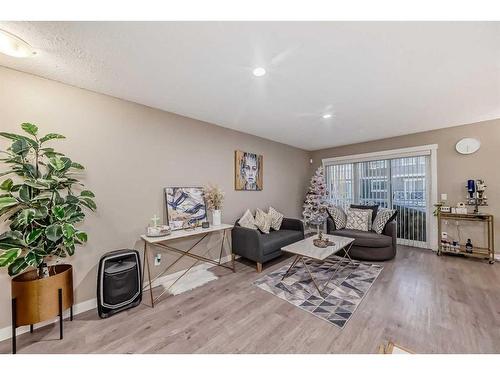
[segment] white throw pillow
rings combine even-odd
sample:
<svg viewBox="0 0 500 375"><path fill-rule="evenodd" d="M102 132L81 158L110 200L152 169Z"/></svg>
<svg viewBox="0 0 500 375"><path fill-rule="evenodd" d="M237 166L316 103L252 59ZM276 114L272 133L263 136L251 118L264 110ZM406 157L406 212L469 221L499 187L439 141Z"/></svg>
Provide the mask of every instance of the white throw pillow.
<svg viewBox="0 0 500 375"><path fill-rule="evenodd" d="M272 221L271 216L267 214L263 211L261 209L257 209L256 212L255 220L255 224L259 230L263 233L268 234L270 230Z"/></svg>
<svg viewBox="0 0 500 375"><path fill-rule="evenodd" d="M271 228L272 228L277 231L281 227L284 216L283 214L282 214L272 207L269 207L268 214L271 218Z"/></svg>
<svg viewBox="0 0 500 375"><path fill-rule="evenodd" d="M372 225L372 228L376 233L381 234L383 231L388 221L396 214L396 210L390 209L380 209L378 212L376 217Z"/></svg>
<svg viewBox="0 0 500 375"><path fill-rule="evenodd" d="M347 211L347 218L346 229L351 229L364 231L368 231L371 220L371 213L366 210L353 209L349 208Z"/></svg>
<svg viewBox="0 0 500 375"><path fill-rule="evenodd" d="M347 221L347 216L343 209L341 207L335 206L328 206L327 210L333 220L335 225L335 229L343 229L346 227Z"/></svg>
<svg viewBox="0 0 500 375"><path fill-rule="evenodd" d="M242 227L250 229L257 229L257 228L254 217L250 211L251 210L247 209L243 216L238 220L238 224Z"/></svg>
<svg viewBox="0 0 500 375"><path fill-rule="evenodd" d="M372 220L373 210L371 209L366 209L354 208L350 208L351 210L355 210L367 212L369 216L368 227L368 231L372 229Z"/></svg>

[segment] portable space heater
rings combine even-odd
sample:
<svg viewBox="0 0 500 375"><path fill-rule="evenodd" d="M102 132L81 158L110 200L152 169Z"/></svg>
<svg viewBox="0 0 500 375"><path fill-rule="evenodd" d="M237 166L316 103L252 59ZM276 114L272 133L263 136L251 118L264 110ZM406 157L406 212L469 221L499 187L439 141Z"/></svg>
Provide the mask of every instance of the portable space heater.
<svg viewBox="0 0 500 375"><path fill-rule="evenodd" d="M142 283L139 253L135 250L124 249L107 253L100 259L98 273L97 291L98 313L101 318L106 318L116 313L136 306L140 304L142 297Z"/></svg>

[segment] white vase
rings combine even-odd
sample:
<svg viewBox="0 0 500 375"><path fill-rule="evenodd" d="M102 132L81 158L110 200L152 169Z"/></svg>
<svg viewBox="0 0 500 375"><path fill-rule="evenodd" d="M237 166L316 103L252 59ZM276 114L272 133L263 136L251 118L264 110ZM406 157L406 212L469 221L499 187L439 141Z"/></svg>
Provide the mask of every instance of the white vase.
<svg viewBox="0 0 500 375"><path fill-rule="evenodd" d="M221 210L212 210L212 225L215 226L220 226L221 224Z"/></svg>

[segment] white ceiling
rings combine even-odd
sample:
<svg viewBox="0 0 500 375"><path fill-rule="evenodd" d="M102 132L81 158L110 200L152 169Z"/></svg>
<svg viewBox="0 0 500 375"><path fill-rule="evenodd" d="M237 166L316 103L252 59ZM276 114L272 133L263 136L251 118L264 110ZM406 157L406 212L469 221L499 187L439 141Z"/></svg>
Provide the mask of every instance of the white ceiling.
<svg viewBox="0 0 500 375"><path fill-rule="evenodd" d="M38 56L28 59L16 59L0 54L1 65L223 126L309 150L376 139L480 121L500 117L500 22L46 22L0 22L0 28L18 35L40 51ZM255 66L264 66L269 73L259 79L250 73ZM335 114L327 121L321 117L327 111Z"/></svg>

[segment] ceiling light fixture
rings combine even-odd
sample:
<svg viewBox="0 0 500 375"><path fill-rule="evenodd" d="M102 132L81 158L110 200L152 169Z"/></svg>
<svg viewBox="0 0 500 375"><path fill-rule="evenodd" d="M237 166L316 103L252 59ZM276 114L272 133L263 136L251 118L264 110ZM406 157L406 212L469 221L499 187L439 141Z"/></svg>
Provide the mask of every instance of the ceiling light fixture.
<svg viewBox="0 0 500 375"><path fill-rule="evenodd" d="M258 67L253 70L253 75L257 77L260 77L265 75L266 74L266 70L265 69L261 67Z"/></svg>
<svg viewBox="0 0 500 375"><path fill-rule="evenodd" d="M36 55L36 51L26 42L20 38L4 30L0 30L0 52L9 56L22 58L23 57L28 57Z"/></svg>
<svg viewBox="0 0 500 375"><path fill-rule="evenodd" d="M332 114L325 114L321 117L324 119L328 119L332 117Z"/></svg>

